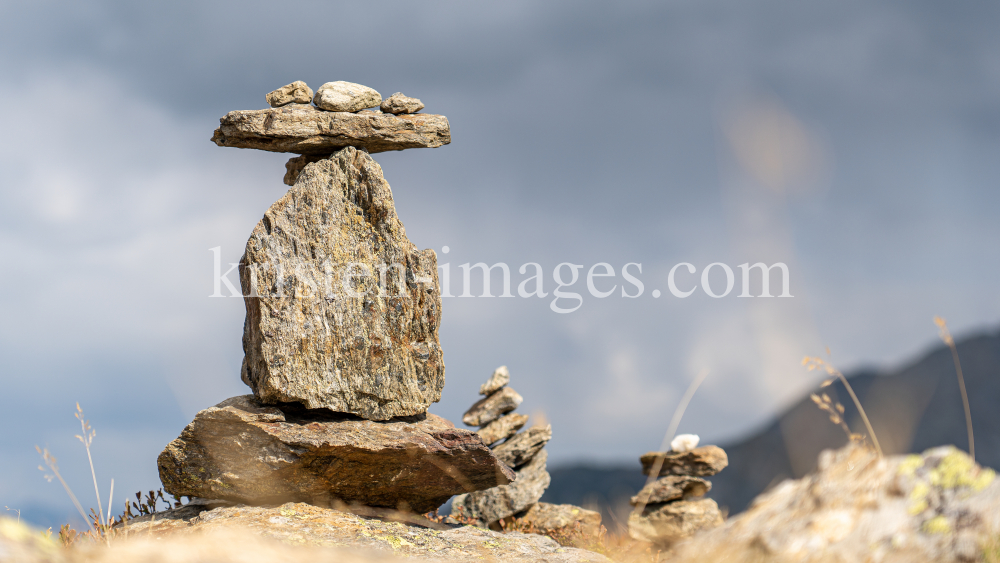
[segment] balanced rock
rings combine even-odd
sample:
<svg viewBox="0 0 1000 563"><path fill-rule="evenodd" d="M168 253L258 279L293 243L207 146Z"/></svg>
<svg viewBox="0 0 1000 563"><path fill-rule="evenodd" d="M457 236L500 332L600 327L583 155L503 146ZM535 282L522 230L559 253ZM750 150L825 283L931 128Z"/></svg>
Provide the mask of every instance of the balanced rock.
<svg viewBox="0 0 1000 563"><path fill-rule="evenodd" d="M587 537L593 537L600 533L601 521L600 513L569 504L555 504L539 502L530 507L525 513L517 515L516 519L523 529L530 532L548 535L554 533L566 532L571 533L578 532Z"/></svg>
<svg viewBox="0 0 1000 563"><path fill-rule="evenodd" d="M305 165L294 186L266 212L249 239L239 270L247 312L243 341L245 355L241 378L265 404L297 402L311 409L324 408L377 421L423 413L431 403L438 401L444 384L444 366L437 332L441 317L441 300L437 279L436 255L433 250L420 251L409 241L395 211L391 191L378 164L365 152L349 146L325 159Z"/></svg>
<svg viewBox="0 0 1000 563"><path fill-rule="evenodd" d="M683 500L662 504L649 504L640 512L635 510L628 519L629 535L635 539L661 545L668 545L691 536L700 530L717 527L723 524L724 520L715 501L711 499Z"/></svg>
<svg viewBox="0 0 1000 563"><path fill-rule="evenodd" d="M488 380L480 388L479 395L488 396L492 394L508 384L510 379L510 375L507 366L501 366L496 369Z"/></svg>
<svg viewBox="0 0 1000 563"><path fill-rule="evenodd" d="M349 146L363 148L370 153L413 148L434 148L451 143L450 127L446 116L428 114L396 115L373 112L348 113L323 111L311 105L292 104L281 107L258 110L231 111L220 119L220 126L213 134L212 141L219 146L326 156L339 149Z"/></svg>
<svg viewBox="0 0 1000 563"><path fill-rule="evenodd" d="M408 97L400 93L395 93L381 103L380 108L382 112L394 114L410 114L415 113L424 108L424 104L419 99Z"/></svg>
<svg viewBox="0 0 1000 563"><path fill-rule="evenodd" d="M268 406L250 395L235 397L198 413L178 438L169 444L156 461L165 490L173 495L228 500L250 504L292 502L329 503L335 501L379 507L404 508L420 513L437 509L453 495L511 483L515 474L498 460L473 432L457 429L447 421L431 414L379 423L325 411L309 411L297 405Z"/></svg>
<svg viewBox="0 0 1000 563"><path fill-rule="evenodd" d="M466 425L479 427L484 426L516 408L523 402L523 398L515 391L507 386L489 396L476 402L463 416L463 421Z"/></svg>
<svg viewBox="0 0 1000 563"><path fill-rule="evenodd" d="M382 101L381 95L375 90L369 87L354 83L342 81L326 82L318 88L313 99L315 105L321 109L333 112L357 112L363 109L379 106Z"/></svg>
<svg viewBox="0 0 1000 563"><path fill-rule="evenodd" d="M303 104L307 104L313 99L313 92L304 81L296 81L292 83L275 90L267 94L265 98L269 106L274 107L280 107L292 103Z"/></svg>
<svg viewBox="0 0 1000 563"><path fill-rule="evenodd" d="M710 476L716 474L728 465L728 457L724 450L716 446L709 445L700 447L684 452L649 452L641 456L642 470L644 475L650 475L656 464L661 464L657 476L674 475L703 476Z"/></svg>
<svg viewBox="0 0 1000 563"><path fill-rule="evenodd" d="M631 498L631 504L635 506L661 503L704 496L711 488L711 483L703 478L678 475L669 475L646 485L641 491Z"/></svg>
<svg viewBox="0 0 1000 563"><path fill-rule="evenodd" d="M477 433L479 434L485 444L489 446L513 436L529 419L528 415L516 413L509 413L489 423L485 426L479 429Z"/></svg>
<svg viewBox="0 0 1000 563"><path fill-rule="evenodd" d="M482 524L490 524L523 511L539 501L552 480L546 470L547 452L543 449L535 455L529 463L516 472L516 479L513 483L457 496L452 500L452 514L474 519Z"/></svg>
<svg viewBox="0 0 1000 563"><path fill-rule="evenodd" d="M516 469L528 463L545 445L552 437L551 425L533 427L524 432L517 434L507 441L493 449L493 453L504 463L510 467Z"/></svg>

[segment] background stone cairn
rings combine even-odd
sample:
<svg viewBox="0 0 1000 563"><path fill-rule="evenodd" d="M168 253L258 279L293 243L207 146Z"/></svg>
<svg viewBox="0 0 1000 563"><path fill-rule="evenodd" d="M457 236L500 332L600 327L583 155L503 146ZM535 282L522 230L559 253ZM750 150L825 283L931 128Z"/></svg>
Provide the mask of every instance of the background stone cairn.
<svg viewBox="0 0 1000 563"><path fill-rule="evenodd" d="M516 391L508 386L510 375L506 365L496 369L479 391L484 397L471 406L463 416L463 422L469 426L479 427L478 434L499 460L514 470L517 476L514 483L457 496L452 501L452 517L474 520L478 525L499 528L501 520L514 528L541 533L569 530L578 530L589 534L596 533L600 528L601 517L599 513L571 505L556 505L538 502L551 482L550 476L546 469L547 453L543 446L552 438L551 425L536 425L518 433L529 419L528 415L513 412L524 400Z"/></svg>
<svg viewBox="0 0 1000 563"><path fill-rule="evenodd" d="M671 450L667 452L649 452L640 457L644 474L660 478L649 483L630 501L636 507L629 517L628 526L630 536L637 540L650 542L662 546L668 546L701 530L713 528L723 524L724 520L715 501L703 497L711 488L711 483L703 478L716 474L728 465L728 457L722 449L713 445L697 447L698 437L693 435L679 435L671 443Z"/></svg>
<svg viewBox="0 0 1000 563"><path fill-rule="evenodd" d="M285 183L292 187L266 211L251 233L238 269L246 310L241 377L254 394L230 398L200 413L157 458L164 489L174 495L258 505L305 502L321 506L357 505L424 512L433 511L454 495L510 484L516 475L473 432L454 428L452 423L426 412L429 405L439 400L444 383L444 365L438 335L441 307L435 251L418 249L410 242L395 210L391 190L371 152L448 145L451 131L445 116L416 113L424 104L398 93L384 101L374 89L348 82L328 82L314 92L301 80L267 94L268 109L229 112L211 138L219 146L296 153L286 166ZM531 458L525 449L511 464Z"/></svg>

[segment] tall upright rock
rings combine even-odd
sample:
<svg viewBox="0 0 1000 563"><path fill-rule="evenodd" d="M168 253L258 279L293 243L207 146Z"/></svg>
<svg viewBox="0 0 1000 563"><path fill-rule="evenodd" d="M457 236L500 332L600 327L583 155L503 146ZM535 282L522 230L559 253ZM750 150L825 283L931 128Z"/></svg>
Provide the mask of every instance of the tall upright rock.
<svg viewBox="0 0 1000 563"><path fill-rule="evenodd" d="M444 366L438 333L442 310L434 250L419 250L409 241L394 208L392 194L378 164L365 151L349 147L304 167L292 188L268 210L252 232L239 270L247 311L243 342L245 354L241 378L264 403L298 402L310 409L323 408L376 420L420 414L440 398L444 382Z"/></svg>

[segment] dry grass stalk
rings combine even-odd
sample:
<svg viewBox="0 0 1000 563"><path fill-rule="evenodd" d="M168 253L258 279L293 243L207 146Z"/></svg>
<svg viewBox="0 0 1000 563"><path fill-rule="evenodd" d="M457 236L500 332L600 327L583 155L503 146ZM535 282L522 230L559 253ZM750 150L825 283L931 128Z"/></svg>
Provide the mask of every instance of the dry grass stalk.
<svg viewBox="0 0 1000 563"><path fill-rule="evenodd" d="M942 340L951 350L964 407L967 427L969 455L973 462L975 462L975 448L970 405L965 385L963 373L958 354L956 345L947 327L945 319L938 317L934 317L934 321L939 329L939 335Z"/></svg>
<svg viewBox="0 0 1000 563"><path fill-rule="evenodd" d="M842 382L850 395L863 420L878 456L883 458L883 453L873 428L859 400L852 387L844 375L829 363L820 358L806 356L802 363L810 371L821 367L831 377L822 383L821 387L825 388L838 379ZM842 425L849 437L854 441L856 435L852 433L843 421L843 406L838 403L832 407L828 397L824 393L822 397L811 396L812 400L822 409L830 413L832 422ZM837 409L835 411L829 408Z"/></svg>

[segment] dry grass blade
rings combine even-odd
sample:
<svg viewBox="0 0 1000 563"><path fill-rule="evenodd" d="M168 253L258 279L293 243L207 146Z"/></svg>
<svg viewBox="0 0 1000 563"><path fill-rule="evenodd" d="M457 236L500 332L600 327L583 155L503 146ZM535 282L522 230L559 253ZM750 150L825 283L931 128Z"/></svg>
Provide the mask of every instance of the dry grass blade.
<svg viewBox="0 0 1000 563"><path fill-rule="evenodd" d="M56 458L50 454L47 448L43 449L37 446L36 449L43 458L44 463L52 473L52 475L46 475L46 479L50 481L54 477L58 479L63 486L74 505L90 528L92 533L96 535L96 531L91 524L89 519L82 506L72 491L59 472ZM44 471L45 467L39 466L40 470Z"/></svg>
<svg viewBox="0 0 1000 563"><path fill-rule="evenodd" d="M828 374L841 381L850 395L863 420L878 456L883 458L883 453L870 421L851 385L843 374L829 363L820 358L806 356L801 363L811 371L818 368L823 368ZM823 394L822 398L815 395L812 396L813 401L823 410L830 414L831 421L842 426L852 439L854 435L846 425L837 411L841 412L842 406L838 404L834 406L827 395ZM832 377L829 382L824 382L823 387L827 386L834 381Z"/></svg>
<svg viewBox="0 0 1000 563"><path fill-rule="evenodd" d="M956 345L953 338L950 334L945 319L938 317L934 317L934 321L939 329L939 336L951 350L964 407L967 427L969 455L973 462L975 461L975 448L970 404L967 393L962 369L959 358Z"/></svg>

